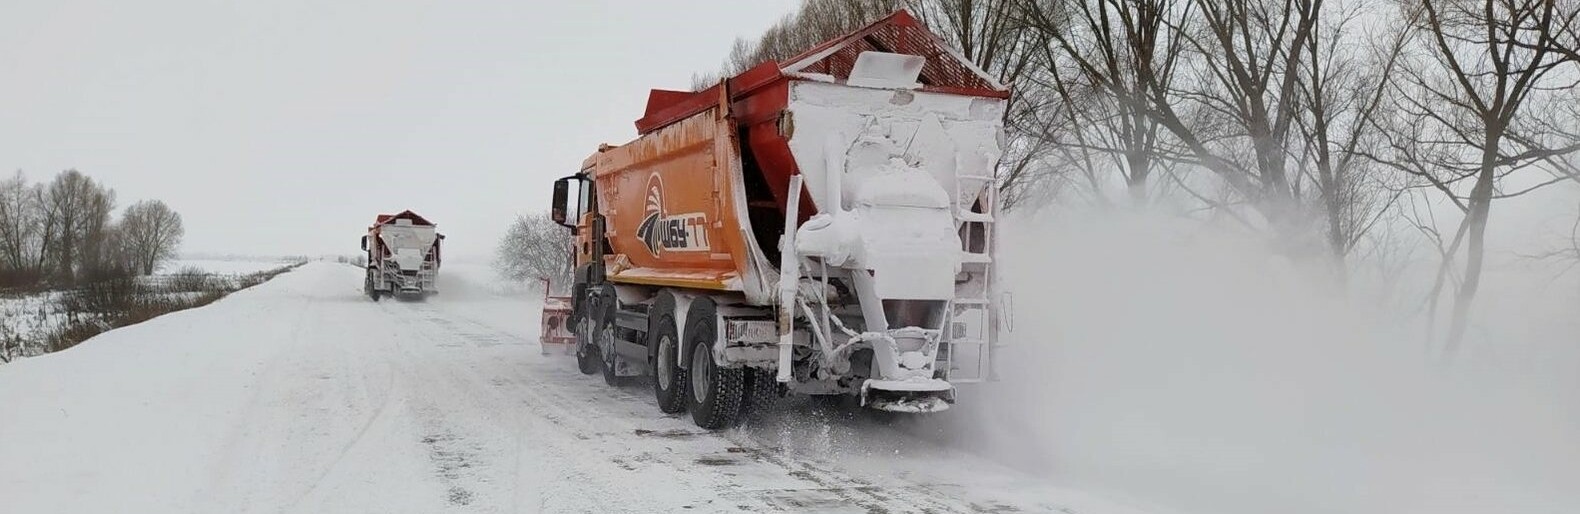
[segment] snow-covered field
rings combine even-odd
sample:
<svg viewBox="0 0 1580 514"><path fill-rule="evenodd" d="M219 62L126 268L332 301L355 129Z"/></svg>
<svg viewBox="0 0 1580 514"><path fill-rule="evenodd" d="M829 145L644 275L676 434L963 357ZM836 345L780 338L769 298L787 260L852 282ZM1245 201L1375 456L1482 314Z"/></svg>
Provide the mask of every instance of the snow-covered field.
<svg viewBox="0 0 1580 514"><path fill-rule="evenodd" d="M257 258L259 259L178 259L163 263L155 274L172 274L195 268L206 273L230 275L241 275L271 270L292 264L297 261L293 260Z"/></svg>
<svg viewBox="0 0 1580 514"><path fill-rule="evenodd" d="M205 307L176 313L95 337L73 349L0 367L0 386L6 402L0 421L0 498L5 512L890 512L1137 512L1109 501L1050 486L1046 481L957 450L948 441L973 437L926 421L884 423L864 415L798 405L719 434L700 431L685 417L659 414L646 385L609 388L600 377L579 375L568 357L539 355L536 339L537 299L498 295L472 269L445 270L438 295L425 302L372 302L360 294L361 270L342 264L313 263Z"/></svg>
<svg viewBox="0 0 1580 514"><path fill-rule="evenodd" d="M58 291L50 291L40 293L21 295L0 295L0 336L8 336L27 338L34 334L57 326L67 316L57 301L64 292Z"/></svg>
<svg viewBox="0 0 1580 514"><path fill-rule="evenodd" d="M24 294L0 294L0 338L11 337L35 342L44 332L60 328L69 315L60 301L67 291L43 291ZM187 272L194 269L213 276L214 280L230 280L232 284L239 277L291 265L295 261L262 259L246 260L183 259L166 262L154 275L138 278L143 285L158 288L175 278L171 275ZM189 299L202 293L192 291L163 293L164 297L170 298Z"/></svg>

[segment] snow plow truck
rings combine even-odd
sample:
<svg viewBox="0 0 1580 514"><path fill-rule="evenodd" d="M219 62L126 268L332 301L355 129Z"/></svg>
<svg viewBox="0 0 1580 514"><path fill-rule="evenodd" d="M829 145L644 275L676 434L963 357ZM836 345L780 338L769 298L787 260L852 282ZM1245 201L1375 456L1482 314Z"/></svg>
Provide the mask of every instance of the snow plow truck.
<svg viewBox="0 0 1580 514"><path fill-rule="evenodd" d="M436 293L435 280L441 263L440 246L444 236L438 233L436 225L410 210L394 214L380 214L361 241L361 247L366 253L366 273L364 292L376 302L383 296L397 295L401 297L419 298Z"/></svg>
<svg viewBox="0 0 1580 514"><path fill-rule="evenodd" d="M900 11L782 62L765 62L700 91L651 90L636 139L620 146L603 145L584 161L579 172L554 182L551 218L574 231L574 277L570 318L579 370L615 384L624 378L651 374L657 405L665 414L689 411L696 425L712 430L730 426L760 402L786 394L851 396L854 404L886 411L920 413L944 410L954 402L956 385L990 379L1001 326L1010 322L994 279L996 183L1009 90L954 51L905 11Z"/></svg>

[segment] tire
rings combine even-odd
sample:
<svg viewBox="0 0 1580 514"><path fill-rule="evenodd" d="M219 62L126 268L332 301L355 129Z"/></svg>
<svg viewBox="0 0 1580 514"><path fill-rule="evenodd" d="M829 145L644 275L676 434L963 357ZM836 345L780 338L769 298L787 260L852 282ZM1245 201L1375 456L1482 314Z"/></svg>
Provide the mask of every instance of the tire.
<svg viewBox="0 0 1580 514"><path fill-rule="evenodd" d="M686 395L688 407L697 426L710 430L723 429L734 425L739 417L743 395L743 370L739 368L721 368L714 361L712 354L713 339L715 335L711 313L696 322L687 333L692 349L690 353L691 366L688 370L690 394Z"/></svg>
<svg viewBox="0 0 1580 514"><path fill-rule="evenodd" d="M602 365L601 358L588 337L590 321L584 316L573 332L576 339L574 350L579 370L583 375L591 375L598 372Z"/></svg>
<svg viewBox="0 0 1580 514"><path fill-rule="evenodd" d="M779 398L779 386L774 373L766 370L748 368L743 370L743 394L740 417L744 419L754 412L758 412L770 408Z"/></svg>
<svg viewBox="0 0 1580 514"><path fill-rule="evenodd" d="M613 339L615 336L612 323L602 323L598 337L601 339L610 339L609 350L603 357L601 364L604 380L607 385L617 387L622 384L622 380L616 373L616 359L620 358L614 348L615 343ZM600 353L605 352L601 340L598 346Z"/></svg>
<svg viewBox="0 0 1580 514"><path fill-rule="evenodd" d="M585 375L591 375L597 373L602 365L599 356L594 352L582 352L577 354L577 358L578 370Z"/></svg>
<svg viewBox="0 0 1580 514"><path fill-rule="evenodd" d="M374 278L374 272L370 268L365 275L364 292L375 302L379 301L380 297L379 291L375 289Z"/></svg>
<svg viewBox="0 0 1580 514"><path fill-rule="evenodd" d="M653 348L653 362L651 368L654 374L653 384L656 399L660 411L670 415L685 411L689 385L687 371L679 366L681 343L678 339L672 315L668 313L661 313L655 320L654 328L649 334L650 347Z"/></svg>

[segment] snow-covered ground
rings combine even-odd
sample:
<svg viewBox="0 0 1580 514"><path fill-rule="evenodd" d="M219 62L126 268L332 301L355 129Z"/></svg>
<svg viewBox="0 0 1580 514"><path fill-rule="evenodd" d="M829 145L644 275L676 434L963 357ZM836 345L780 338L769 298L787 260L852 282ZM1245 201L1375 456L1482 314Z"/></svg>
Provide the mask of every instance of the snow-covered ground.
<svg viewBox="0 0 1580 514"><path fill-rule="evenodd" d="M205 307L176 313L95 337L73 349L0 367L0 495L6 512L890 512L1137 512L1110 501L1068 490L961 451L948 441L973 438L970 430L946 430L925 420L885 423L864 415L797 404L733 430L713 434L694 428L688 417L659 414L647 386L607 387L600 377L579 375L567 356L540 356L536 340L537 299L497 294L474 269L446 269L437 295L426 302L370 301L360 293L361 270L347 264L313 263Z"/></svg>

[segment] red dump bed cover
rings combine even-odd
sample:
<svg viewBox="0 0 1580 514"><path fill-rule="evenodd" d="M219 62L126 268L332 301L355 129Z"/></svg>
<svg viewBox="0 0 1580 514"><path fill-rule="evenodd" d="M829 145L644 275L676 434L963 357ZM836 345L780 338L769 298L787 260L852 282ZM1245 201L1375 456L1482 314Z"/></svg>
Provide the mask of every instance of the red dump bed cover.
<svg viewBox="0 0 1580 514"><path fill-rule="evenodd" d="M411 220L412 225L421 226L433 226L434 224L410 210L406 210L396 214L381 214L377 215L375 225L393 224L395 220L402 219L406 219Z"/></svg>

